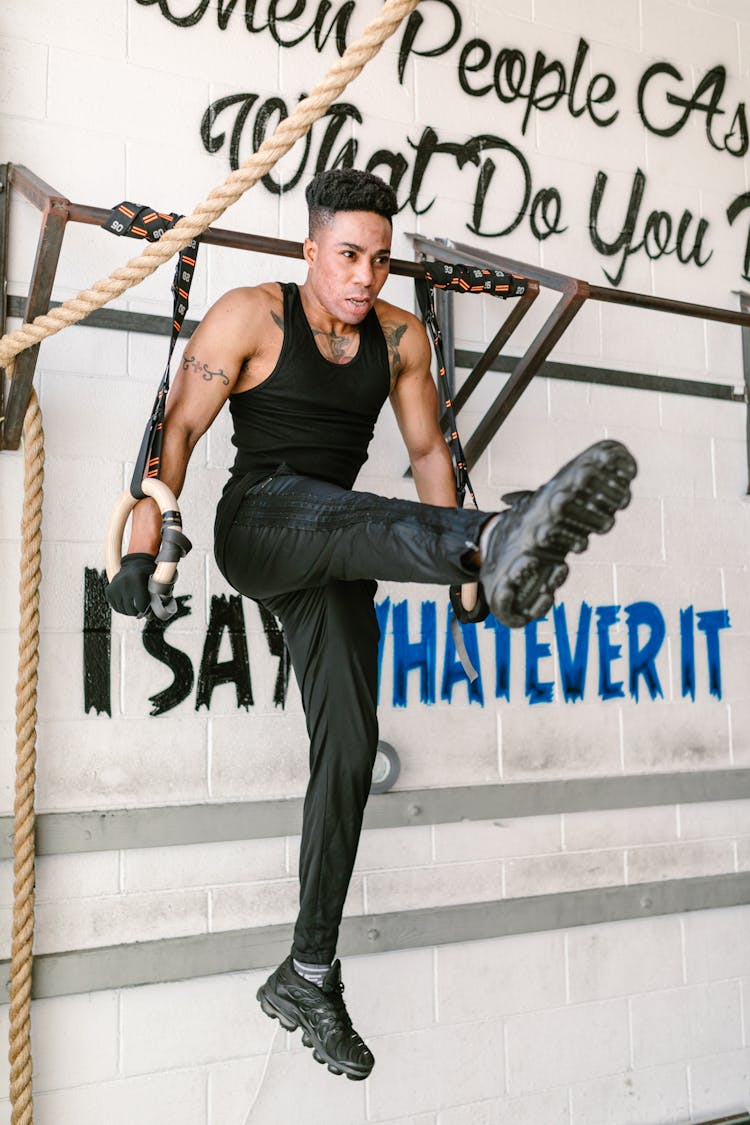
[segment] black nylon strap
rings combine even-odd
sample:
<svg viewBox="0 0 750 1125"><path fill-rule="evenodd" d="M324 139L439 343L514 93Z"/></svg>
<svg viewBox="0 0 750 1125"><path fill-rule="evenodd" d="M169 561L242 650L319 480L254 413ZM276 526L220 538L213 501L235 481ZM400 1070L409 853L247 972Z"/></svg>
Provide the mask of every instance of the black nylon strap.
<svg viewBox="0 0 750 1125"><path fill-rule="evenodd" d="M460 293L485 293L502 298L521 296L527 289L527 279L503 271L458 264L451 264L435 261L424 262L425 278L434 287L446 289Z"/></svg>
<svg viewBox="0 0 750 1125"><path fill-rule="evenodd" d="M467 490L476 509L478 505L470 480L465 456L458 432L455 410L448 386L441 332L437 318L434 301L434 287L461 293L486 293L503 298L520 296L527 291L527 280L503 271L435 261L424 262L424 278L415 279L416 294L423 320L431 335L437 361L439 385L448 422L448 441L454 465L458 506L462 508Z"/></svg>
<svg viewBox="0 0 750 1125"><path fill-rule="evenodd" d="M172 326L167 362L144 434L136 461L130 487L131 494L138 499L143 499L141 484L144 477L159 478L160 470L164 417L169 384L171 359L188 310L189 293L194 273L200 238L192 239L180 252L172 284L173 304ZM178 214L157 212L147 206L124 201L111 210L102 227L114 234L155 242L182 217Z"/></svg>
<svg viewBox="0 0 750 1125"><path fill-rule="evenodd" d="M450 449L454 467L456 494L458 506L462 508L467 490L476 509L478 505L470 480L465 456L458 432L455 412L447 380L441 330L438 323L434 304L432 284L426 279L415 279L415 289L423 320L431 335L437 362L439 388L448 422L448 444Z"/></svg>
<svg viewBox="0 0 750 1125"><path fill-rule="evenodd" d="M437 318L434 301L434 288L440 288L459 293L485 293L503 298L519 296L526 292L527 280L503 271L430 261L424 263L424 277L415 280L416 294L424 322L432 337L438 368L438 379L448 423L448 441L454 465L457 503L462 508L467 490L477 511L478 505L470 480L465 456L458 432L455 410L448 386L441 332ZM450 587L450 599L453 612L450 627L457 654L470 681L474 682L479 674L471 662L462 633L461 623L475 623L485 620L490 611L480 583L477 602L473 610L468 611L463 607L460 585Z"/></svg>

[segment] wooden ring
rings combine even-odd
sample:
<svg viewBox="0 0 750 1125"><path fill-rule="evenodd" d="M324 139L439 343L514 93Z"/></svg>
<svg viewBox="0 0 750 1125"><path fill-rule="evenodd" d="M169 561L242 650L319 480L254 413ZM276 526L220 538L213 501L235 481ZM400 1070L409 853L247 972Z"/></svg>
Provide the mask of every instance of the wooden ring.
<svg viewBox="0 0 750 1125"><path fill-rule="evenodd" d="M127 489L117 501L108 524L105 543L105 566L108 580L110 583L121 568L123 532L129 516L138 501ZM177 501L173 493L164 482L154 478L144 478L140 486L144 494L152 498L158 504L162 517L167 512L179 512ZM177 562L162 562L157 565L153 577L155 581L169 585L174 582L177 569Z"/></svg>

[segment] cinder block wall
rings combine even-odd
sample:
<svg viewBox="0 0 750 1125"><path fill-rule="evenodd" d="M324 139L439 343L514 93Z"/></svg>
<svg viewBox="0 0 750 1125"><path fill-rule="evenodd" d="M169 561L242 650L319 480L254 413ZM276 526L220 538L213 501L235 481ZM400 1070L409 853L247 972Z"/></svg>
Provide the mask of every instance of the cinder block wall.
<svg viewBox="0 0 750 1125"><path fill-rule="evenodd" d="M303 146L219 224L292 239L304 235L304 185L316 167L348 154L399 180L394 253L412 257L408 231L465 242L605 285L737 309L737 290L748 289L747 131L750 19L744 0L570 0L423 0L411 37L401 30ZM444 589L385 585L380 731L401 754L400 788L412 789L750 767L746 408L742 402L537 377L471 474L482 506L492 508L507 489L535 486L586 443L613 435L629 443L641 465L632 506L577 564L563 595L569 636L591 606L590 647L582 700L565 702L554 619L512 637L507 692L498 689L495 633L478 630L482 702L451 678ZM347 958L347 1000L378 1061L367 1084L341 1083L313 1064L296 1037L277 1036L252 1121L414 1125L681 1125L737 1111L750 1103L750 911L741 906ZM46 465L37 803L41 812L129 809L298 797L305 791L306 747L298 691L292 682L283 708L273 701L278 666L255 606L243 606L254 702L240 708L234 682L215 686L208 706L196 707L200 664L216 598L229 594L211 559L213 508L233 455L225 415L196 450L181 507L194 548L180 569L186 613L169 627L168 642L187 656L194 682L174 706L152 716L173 674L144 650L140 622L113 621L109 709L84 711L84 577L103 566L102 538L113 501L126 482L167 349L163 338L79 326L43 343L36 380L46 423ZM336 58L336 31L350 43L380 6L373 0L323 5L307 0L290 20L274 6L143 0L5 3L0 23L1 161L25 164L73 201L108 207L124 198L185 212L229 171L233 140L239 160ZM273 1030L253 999L266 970L39 1000L34 1006L35 1119L43 1125L121 1122L240 1125L261 1077ZM750 866L750 802L739 799L366 831L346 910L353 916L742 872ZM297 837L47 856L38 861L37 951L40 955L284 923L295 917ZM552 361L743 388L740 329L590 302L555 348ZM0 641L2 646L0 812L13 804L13 707L22 454L0 452ZM189 315L197 317L227 288L272 277L301 279L300 263L203 247ZM136 244L70 225L53 296L68 297L130 256ZM630 692L627 607L644 601L657 608L666 632L654 664L661 693ZM404 634L394 634L394 606L406 600L409 641L426 640L422 606L435 604L435 702L423 702L418 668L408 673L405 706L394 703L394 666L404 658ZM384 413L360 487L411 496L395 422ZM12 198L8 293L27 292L40 217L27 202ZM480 352L508 310L487 298L456 299L456 346ZM117 303L124 310L169 313L169 265ZM695 696L683 693L681 611L694 609ZM490 372L460 417L466 437L496 395L504 376ZM508 350L515 354L532 339L553 305L543 296ZM12 870L3 860L0 949L9 952ZM697 615L725 612L712 656ZM412 308L411 283L392 278L385 295Z"/></svg>

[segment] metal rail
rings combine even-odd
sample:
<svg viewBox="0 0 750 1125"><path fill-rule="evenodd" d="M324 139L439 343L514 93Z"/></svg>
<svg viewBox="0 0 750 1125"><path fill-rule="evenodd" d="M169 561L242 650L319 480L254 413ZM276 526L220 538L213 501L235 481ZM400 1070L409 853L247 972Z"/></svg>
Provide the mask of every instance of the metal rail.
<svg viewBox="0 0 750 1125"><path fill-rule="evenodd" d="M69 222L100 226L110 212L106 209L72 202L23 165L0 164L0 280L2 287L2 317L6 310L7 246L11 189L15 189L42 213L41 224L35 260L23 315L24 323L48 311L65 229ZM28 406L39 347L38 345L21 353L16 360L14 378L7 389L5 377L0 382L0 406L7 391L0 431L0 449L18 449L24 418ZM238 231L211 227L201 236L204 244L244 250L297 259L303 258L302 243ZM415 278L423 275L423 266L412 261L393 258L390 273Z"/></svg>
<svg viewBox="0 0 750 1125"><path fill-rule="evenodd" d="M469 466L473 467L536 374L576 379L574 365L559 372L546 359L587 299L741 326L743 338L745 401L750 397L750 295L740 294L741 312L603 287L459 242L429 239L413 233L411 240L421 258L429 256L447 262L500 268L527 278L528 286L455 395L455 408L460 411L489 370L507 369L510 362L510 376L464 446ZM0 330L9 309L17 315L19 298L6 298L8 232L11 189L17 190L43 214L29 290L21 313L25 322L52 308L51 294L67 222L100 226L109 213L106 209L72 202L23 165L0 164ZM18 355L12 382L0 378L0 449L18 449L39 350L38 345ZM203 243L301 260L303 243L219 228L209 228L203 236ZM542 289L559 292L560 298L522 357L511 362L499 356L527 315ZM169 318L109 309L96 311L82 323L151 332L169 331ZM442 295L450 381L455 377L455 350L453 344L451 293ZM394 258L391 273L415 278L423 275L423 263ZM633 376L633 385L662 391L672 389L669 381L656 376ZM607 382L607 371L588 368L580 370L581 381ZM730 388L716 384L716 397L737 399ZM674 380L676 393L686 393L685 380ZM711 385L702 383L695 393L709 394ZM748 424L748 462L750 466L750 420ZM624 385L621 377L611 379L617 385Z"/></svg>
<svg viewBox="0 0 750 1125"><path fill-rule="evenodd" d="M599 286L477 247L447 239L429 239L418 234L410 234L415 251L424 258L429 257L450 263L502 269L522 276L538 286L536 292L528 292L526 307L523 298L506 320L455 396L456 411L461 410L489 368L498 369L495 360L517 327L541 288L559 292L562 296L521 358L510 363L512 373L464 446L469 468L474 466L532 379L544 369L548 373L547 357L586 301L591 300L703 319L707 321L740 326L742 330L745 386L744 402L750 398L750 294L739 294L741 307L738 311ZM657 377L639 376L641 387L665 390L668 380L657 381ZM750 476L750 417L747 432L748 463ZM606 382L606 371L601 370L597 381ZM707 385L701 382L700 395L705 398ZM679 393L685 393L685 381L681 379ZM715 397L737 398L727 392ZM622 385L622 379L612 381Z"/></svg>

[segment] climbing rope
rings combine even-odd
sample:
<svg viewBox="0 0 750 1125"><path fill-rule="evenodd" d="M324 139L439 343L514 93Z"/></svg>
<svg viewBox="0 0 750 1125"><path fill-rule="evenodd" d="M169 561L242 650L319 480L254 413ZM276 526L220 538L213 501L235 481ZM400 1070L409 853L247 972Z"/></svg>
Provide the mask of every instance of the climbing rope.
<svg viewBox="0 0 750 1125"><path fill-rule="evenodd" d="M360 38L348 48L310 95L300 101L290 117L280 122L273 134L263 142L258 151L251 156L187 216L181 219L156 242L148 245L141 254L65 303L0 339L0 366L5 366L12 357L83 318L141 282L195 237L201 234L252 186L270 171L298 140L303 137L396 30L404 18L417 7L419 0L386 0L383 10L367 27Z"/></svg>
<svg viewBox="0 0 750 1125"><path fill-rule="evenodd" d="M29 1125L32 1121L32 1067L30 1039L32 953L34 926L35 849L34 842L35 819L34 800L36 757L37 680L39 633L39 590L41 575L41 538L44 449L41 412L36 394L33 390L24 421L24 496L22 522L20 593L19 662L16 700L16 791L14 811L14 902L10 975L10 1091L12 1107L12 1125Z"/></svg>
<svg viewBox="0 0 750 1125"><path fill-rule="evenodd" d="M17 685L16 795L14 829L14 894L10 997L10 1090L13 1125L32 1125L31 991L34 921L36 717L39 628L39 586L41 574L41 530L44 451L41 412L33 389L24 422L24 499L23 506L20 591L19 666ZM127 264L47 314L0 338L0 365L11 378L14 356L90 314L142 281L214 222L254 184L258 183L327 110L411 12L415 10L420 0L386 0L381 12L331 68L328 74L247 160L187 216Z"/></svg>

